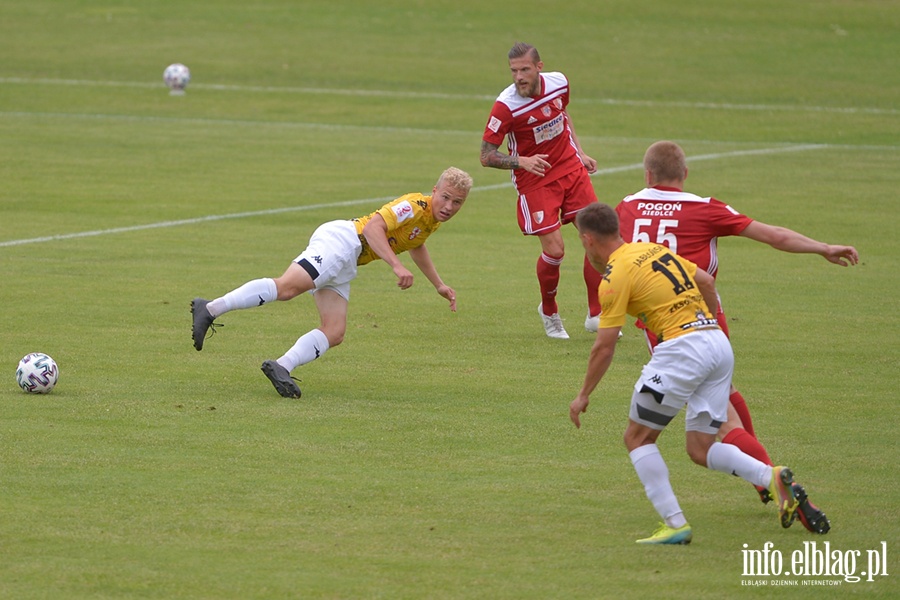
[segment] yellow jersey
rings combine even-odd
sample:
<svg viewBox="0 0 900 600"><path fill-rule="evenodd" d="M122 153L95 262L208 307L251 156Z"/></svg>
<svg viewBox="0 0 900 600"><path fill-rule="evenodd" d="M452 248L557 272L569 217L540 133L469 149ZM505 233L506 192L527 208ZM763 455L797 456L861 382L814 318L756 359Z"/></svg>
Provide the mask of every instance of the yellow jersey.
<svg viewBox="0 0 900 600"><path fill-rule="evenodd" d="M417 193L409 193L386 204L376 211L364 217L352 219L363 248L356 264L363 265L380 258L370 247L363 234L363 228L376 214L380 214L387 224L387 238L395 255L422 246L430 234L437 230L442 223L434 218L432 210L432 197Z"/></svg>
<svg viewBox="0 0 900 600"><path fill-rule="evenodd" d="M661 342L673 339L697 329L718 328L717 322L706 304L694 279L697 268L695 264L673 253L665 246L647 243L625 243L612 253L599 288L599 295L602 308L599 327L604 328L623 326L626 320L626 313L640 320Z"/></svg>

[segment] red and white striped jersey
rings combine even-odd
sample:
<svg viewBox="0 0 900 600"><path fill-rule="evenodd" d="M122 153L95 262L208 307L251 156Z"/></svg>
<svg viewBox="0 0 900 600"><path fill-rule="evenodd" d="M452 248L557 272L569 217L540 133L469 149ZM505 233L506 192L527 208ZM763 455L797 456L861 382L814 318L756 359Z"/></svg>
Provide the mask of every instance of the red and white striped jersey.
<svg viewBox="0 0 900 600"><path fill-rule="evenodd" d="M540 73L541 91L537 97L523 97L518 94L514 83L507 87L496 100L484 131L483 140L499 147L506 137L510 156L532 156L536 154L547 154L551 167L543 178L521 169L511 170L512 180L519 194L524 194L584 167L578 155L565 109L569 102L569 90L568 81L564 74L556 72Z"/></svg>

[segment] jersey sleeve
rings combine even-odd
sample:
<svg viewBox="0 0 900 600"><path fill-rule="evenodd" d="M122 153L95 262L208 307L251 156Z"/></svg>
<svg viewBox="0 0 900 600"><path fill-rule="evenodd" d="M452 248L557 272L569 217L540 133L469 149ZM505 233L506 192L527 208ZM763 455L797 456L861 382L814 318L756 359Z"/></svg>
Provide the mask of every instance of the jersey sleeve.
<svg viewBox="0 0 900 600"><path fill-rule="evenodd" d="M732 236L737 236L752 222L751 218L737 211L730 206L714 198L710 198L710 202L708 207L709 215L708 221L712 229L712 233L719 237Z"/></svg>
<svg viewBox="0 0 900 600"><path fill-rule="evenodd" d="M501 146L506 135L511 128L513 121L512 113L504 103L497 101L492 108L490 116L484 130L483 141L497 146Z"/></svg>
<svg viewBox="0 0 900 600"><path fill-rule="evenodd" d="M621 270L624 266L620 266L618 272L613 264L609 264L599 287L599 296L601 307L601 311L599 323L599 328L623 327L626 321L631 282L629 277L621 277Z"/></svg>
<svg viewBox="0 0 900 600"><path fill-rule="evenodd" d="M618 217L620 225L620 233L625 241L632 241L634 225L634 214L629 208L629 204L623 201L618 203L614 209Z"/></svg>
<svg viewBox="0 0 900 600"><path fill-rule="evenodd" d="M405 195L386 204L376 211L385 221L389 232L396 230L405 222L415 218L422 210L416 203L412 202L411 195Z"/></svg>

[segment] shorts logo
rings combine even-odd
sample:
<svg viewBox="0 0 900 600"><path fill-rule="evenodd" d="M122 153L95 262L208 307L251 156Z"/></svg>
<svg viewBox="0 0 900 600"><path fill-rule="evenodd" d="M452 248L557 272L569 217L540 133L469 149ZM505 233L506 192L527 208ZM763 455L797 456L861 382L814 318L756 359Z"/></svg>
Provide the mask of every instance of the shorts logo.
<svg viewBox="0 0 900 600"><path fill-rule="evenodd" d="M662 380L659 375L654 375L654 376L650 378L650 381L658 385L662 385Z"/></svg>
<svg viewBox="0 0 900 600"><path fill-rule="evenodd" d="M487 126L488 129L495 133L498 131L502 123L497 117L491 116Z"/></svg>
<svg viewBox="0 0 900 600"><path fill-rule="evenodd" d="M536 224L541 224L543 220L544 216L544 211L539 211L532 213L532 218Z"/></svg>
<svg viewBox="0 0 900 600"><path fill-rule="evenodd" d="M414 240L421 233L421 229L419 227L415 227L410 233L408 239L410 240Z"/></svg>

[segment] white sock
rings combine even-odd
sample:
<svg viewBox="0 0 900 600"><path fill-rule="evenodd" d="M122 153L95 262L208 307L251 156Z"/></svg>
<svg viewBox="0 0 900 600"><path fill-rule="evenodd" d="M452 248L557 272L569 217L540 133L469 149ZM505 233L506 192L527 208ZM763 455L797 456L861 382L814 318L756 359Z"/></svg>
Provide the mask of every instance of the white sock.
<svg viewBox="0 0 900 600"><path fill-rule="evenodd" d="M318 358L326 352L330 346L327 338L323 332L318 329L314 329L300 337L294 345L281 357L276 361L282 366L291 371L298 366L308 363Z"/></svg>
<svg viewBox="0 0 900 600"><path fill-rule="evenodd" d="M714 442L709 449L707 457L707 466L711 469L729 474L736 475L757 486L769 488L772 475L772 467L742 452L735 445Z"/></svg>
<svg viewBox="0 0 900 600"><path fill-rule="evenodd" d="M685 525L686 521L670 483L668 467L655 444L648 444L631 451L629 455L640 480L643 484L648 498L669 527L679 528Z"/></svg>
<svg viewBox="0 0 900 600"><path fill-rule="evenodd" d="M277 290L274 280L270 278L263 278L248 282L223 296L212 301L206 306L213 318L233 310L250 308L277 300Z"/></svg>

